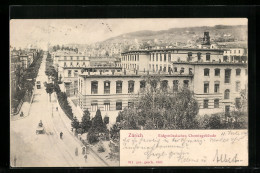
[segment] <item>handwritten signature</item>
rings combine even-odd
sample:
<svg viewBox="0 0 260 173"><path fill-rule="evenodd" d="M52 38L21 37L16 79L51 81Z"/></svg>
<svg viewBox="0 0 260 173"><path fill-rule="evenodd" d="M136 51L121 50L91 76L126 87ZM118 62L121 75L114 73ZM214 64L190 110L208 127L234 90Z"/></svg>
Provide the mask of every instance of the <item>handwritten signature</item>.
<svg viewBox="0 0 260 173"><path fill-rule="evenodd" d="M243 161L243 160L238 159L238 155L237 153L231 156L229 156L226 154L219 154L219 152L217 148L215 155L213 159L213 161L219 163L219 162L222 163L235 163Z"/></svg>

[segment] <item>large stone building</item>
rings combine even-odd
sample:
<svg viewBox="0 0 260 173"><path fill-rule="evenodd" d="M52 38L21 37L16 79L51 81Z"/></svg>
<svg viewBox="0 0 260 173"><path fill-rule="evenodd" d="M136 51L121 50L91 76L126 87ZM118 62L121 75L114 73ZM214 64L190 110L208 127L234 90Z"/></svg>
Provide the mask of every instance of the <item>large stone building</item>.
<svg viewBox="0 0 260 173"><path fill-rule="evenodd" d="M178 80L183 82L178 87L186 87L193 88L191 80L193 75L191 74L176 74L174 75L169 73L167 74L151 74L147 72L145 73L129 71L116 71L112 69L102 73L98 72L86 72L79 75L79 84L78 91L79 105L82 110L88 109L93 117L97 109L101 110L103 116L108 115L111 122L115 122L118 112L129 106L133 104L137 95L142 88L146 87L145 77L150 76L159 76L160 78L161 84L156 87L164 87L168 89L174 88L174 80Z"/></svg>
<svg viewBox="0 0 260 173"><path fill-rule="evenodd" d="M240 101L240 91L247 88L247 59L225 59L223 55L225 50L215 49L208 49L174 48L172 49L142 50L132 51L122 53L121 64L123 72L117 73L110 71L103 73L84 73L79 75L78 87L79 105L82 110L88 109L93 116L98 108L102 111L102 115L108 115L113 123L114 122L118 112L132 104L135 98L144 85L144 77L148 75L151 76L160 76L162 82L167 85L168 89L178 90L181 87L188 87L194 94L199 104L200 109L198 113L202 115L220 112L229 113L234 107L235 101Z"/></svg>

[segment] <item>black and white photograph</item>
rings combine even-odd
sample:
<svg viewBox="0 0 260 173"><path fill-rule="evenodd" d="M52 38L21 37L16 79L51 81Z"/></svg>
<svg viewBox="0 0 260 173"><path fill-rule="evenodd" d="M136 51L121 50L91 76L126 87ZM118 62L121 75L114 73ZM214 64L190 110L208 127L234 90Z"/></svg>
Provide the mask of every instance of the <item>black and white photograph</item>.
<svg viewBox="0 0 260 173"><path fill-rule="evenodd" d="M223 166L246 165L248 160L248 18L96 18L94 19L10 19L10 163L10 167L109 167L132 166L182 166L186 164L194 166L211 166L215 165ZM156 132L157 137L153 139L153 143L146 138L149 133L151 138ZM206 155L197 155L194 148L204 151ZM222 151L225 146L229 152ZM151 149L148 145L156 146ZM130 154L139 151L136 155Z"/></svg>

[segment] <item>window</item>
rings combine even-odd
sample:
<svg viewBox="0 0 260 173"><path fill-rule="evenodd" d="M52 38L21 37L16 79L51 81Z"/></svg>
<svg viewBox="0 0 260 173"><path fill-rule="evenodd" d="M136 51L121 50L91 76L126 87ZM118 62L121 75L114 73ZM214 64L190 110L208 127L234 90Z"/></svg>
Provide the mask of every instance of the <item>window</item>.
<svg viewBox="0 0 260 173"><path fill-rule="evenodd" d="M166 54L164 54L164 62L166 62Z"/></svg>
<svg viewBox="0 0 260 173"><path fill-rule="evenodd" d="M230 97L230 90L228 89L226 89L224 95L224 99L229 99Z"/></svg>
<svg viewBox="0 0 260 173"><path fill-rule="evenodd" d="M68 70L68 77L71 77L71 70Z"/></svg>
<svg viewBox="0 0 260 173"><path fill-rule="evenodd" d="M110 81L105 81L104 84L104 94L110 94Z"/></svg>
<svg viewBox="0 0 260 173"><path fill-rule="evenodd" d="M97 111L98 107L98 104L96 103L91 103L91 111Z"/></svg>
<svg viewBox="0 0 260 173"><path fill-rule="evenodd" d="M185 68L181 67L180 73L184 73L184 69Z"/></svg>
<svg viewBox="0 0 260 173"><path fill-rule="evenodd" d="M239 92L240 91L240 87L241 85L240 81L237 81L236 84L236 92Z"/></svg>
<svg viewBox="0 0 260 173"><path fill-rule="evenodd" d="M219 82L217 83L215 83L214 87L214 91L215 93L219 93Z"/></svg>
<svg viewBox="0 0 260 173"><path fill-rule="evenodd" d="M167 80L163 80L161 83L161 88L163 91L167 90L168 86L168 81Z"/></svg>
<svg viewBox="0 0 260 173"><path fill-rule="evenodd" d="M164 65L163 72L166 72L166 65Z"/></svg>
<svg viewBox="0 0 260 173"><path fill-rule="evenodd" d="M236 69L236 76L240 76L241 73L241 69Z"/></svg>
<svg viewBox="0 0 260 173"><path fill-rule="evenodd" d="M171 62L171 54L169 52L168 57L168 62Z"/></svg>
<svg viewBox="0 0 260 173"><path fill-rule="evenodd" d="M134 81L128 81L128 93L133 93L134 91Z"/></svg>
<svg viewBox="0 0 260 173"><path fill-rule="evenodd" d="M177 80L173 80L173 91L176 92L178 91L178 87L179 81Z"/></svg>
<svg viewBox="0 0 260 173"><path fill-rule="evenodd" d="M104 111L109 111L110 109L110 102L105 102L104 105Z"/></svg>
<svg viewBox="0 0 260 173"><path fill-rule="evenodd" d="M64 60L67 60L67 58L68 57L64 56Z"/></svg>
<svg viewBox="0 0 260 173"><path fill-rule="evenodd" d="M226 105L225 108L225 115L228 116L230 115L230 105Z"/></svg>
<svg viewBox="0 0 260 173"><path fill-rule="evenodd" d="M73 57L71 55L71 60L73 60Z"/></svg>
<svg viewBox="0 0 260 173"><path fill-rule="evenodd" d="M162 54L160 52L160 62L162 62Z"/></svg>
<svg viewBox="0 0 260 173"><path fill-rule="evenodd" d="M154 62L154 53L152 54L153 60Z"/></svg>
<svg viewBox="0 0 260 173"><path fill-rule="evenodd" d="M158 65L156 63L156 73L158 70Z"/></svg>
<svg viewBox="0 0 260 173"><path fill-rule="evenodd" d="M154 65L153 63L152 67L153 73L155 70Z"/></svg>
<svg viewBox="0 0 260 173"><path fill-rule="evenodd" d="M188 52L188 61L191 61L192 59L192 52Z"/></svg>
<svg viewBox="0 0 260 173"><path fill-rule="evenodd" d="M139 61L139 53L137 56L137 61Z"/></svg>
<svg viewBox="0 0 260 173"><path fill-rule="evenodd" d="M72 62L71 61L70 66L73 66Z"/></svg>
<svg viewBox="0 0 260 173"><path fill-rule="evenodd" d="M219 99L215 99L214 102L214 108L219 108Z"/></svg>
<svg viewBox="0 0 260 173"><path fill-rule="evenodd" d="M116 93L122 93L122 81L117 81L116 84Z"/></svg>
<svg viewBox="0 0 260 173"><path fill-rule="evenodd" d="M209 76L209 74L210 70L208 69L204 69L204 76Z"/></svg>
<svg viewBox="0 0 260 173"><path fill-rule="evenodd" d="M203 108L208 108L208 103L209 101L208 100L204 100L203 103Z"/></svg>
<svg viewBox="0 0 260 173"><path fill-rule="evenodd" d="M64 63L64 67L66 67L67 66L65 61Z"/></svg>
<svg viewBox="0 0 260 173"><path fill-rule="evenodd" d="M207 82L208 83L204 83L204 93L209 93L209 83Z"/></svg>
<svg viewBox="0 0 260 173"><path fill-rule="evenodd" d="M146 85L146 83L143 79L141 82L140 80L140 89L144 89Z"/></svg>
<svg viewBox="0 0 260 173"><path fill-rule="evenodd" d="M158 54L156 52L156 61L158 61Z"/></svg>
<svg viewBox="0 0 260 173"><path fill-rule="evenodd" d="M241 108L242 107L241 102L241 98L236 98L235 100L235 104L236 108Z"/></svg>
<svg viewBox="0 0 260 173"><path fill-rule="evenodd" d="M122 102L116 102L116 110L122 110Z"/></svg>
<svg viewBox="0 0 260 173"><path fill-rule="evenodd" d="M210 53L206 53L206 61L210 61Z"/></svg>
<svg viewBox="0 0 260 173"><path fill-rule="evenodd" d="M91 94L97 94L98 92L98 82L96 81L92 81L91 84Z"/></svg>
<svg viewBox="0 0 260 173"><path fill-rule="evenodd" d="M183 81L184 85L185 88L189 87L189 80L185 80Z"/></svg>
<svg viewBox="0 0 260 173"><path fill-rule="evenodd" d="M160 71L162 71L162 65L160 65Z"/></svg>
<svg viewBox="0 0 260 173"><path fill-rule="evenodd" d="M202 60L201 59L201 53L199 52L197 53L198 61Z"/></svg>
<svg viewBox="0 0 260 173"><path fill-rule="evenodd" d="M192 75L193 73L192 72L192 68L189 68L189 74Z"/></svg>
<svg viewBox="0 0 260 173"><path fill-rule="evenodd" d="M134 102L128 102L128 108L133 108L134 106Z"/></svg>
<svg viewBox="0 0 260 173"><path fill-rule="evenodd" d="M225 72L225 83L230 83L231 71L231 69L226 69Z"/></svg>
<svg viewBox="0 0 260 173"><path fill-rule="evenodd" d="M171 67L172 66L168 65L168 72L171 72Z"/></svg>
<svg viewBox="0 0 260 173"><path fill-rule="evenodd" d="M220 76L220 69L215 69L215 76Z"/></svg>
<svg viewBox="0 0 260 173"><path fill-rule="evenodd" d="M177 67L174 67L174 72L177 72Z"/></svg>
<svg viewBox="0 0 260 173"><path fill-rule="evenodd" d="M157 81L156 80L152 80L150 84L153 89L156 89L157 87Z"/></svg>

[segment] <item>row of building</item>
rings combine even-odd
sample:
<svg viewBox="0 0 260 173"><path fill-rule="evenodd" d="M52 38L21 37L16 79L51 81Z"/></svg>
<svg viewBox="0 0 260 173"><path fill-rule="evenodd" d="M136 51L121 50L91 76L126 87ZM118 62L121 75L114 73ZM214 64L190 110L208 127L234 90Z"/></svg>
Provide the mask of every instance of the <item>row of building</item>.
<svg viewBox="0 0 260 173"><path fill-rule="evenodd" d="M65 87L66 92L69 97L73 97L77 99L77 105L80 110L88 109L93 117L97 109L101 109L103 117L105 115L110 117L112 124L115 120L118 112L127 107L132 106L141 89L148 86L145 79L152 76L160 78L160 82L157 86L174 92L179 90L184 87L188 88L192 91L199 104L199 113L200 115L222 112L228 113L235 109L235 102L241 100L240 92L247 89L248 80L247 63L247 53L246 49L239 48L227 49L216 49L210 43L206 33L206 37L203 42L201 48L171 48L143 50L135 50L122 53L120 59L116 59L112 65L107 61L92 60L87 56L80 54L53 53L54 64Z"/></svg>
<svg viewBox="0 0 260 173"><path fill-rule="evenodd" d="M29 68L29 67L32 63L37 55L38 50L36 49L28 49L24 50L11 50L10 53L10 78L11 98L13 98L13 96L16 92L18 88L20 88L21 81L24 71Z"/></svg>

